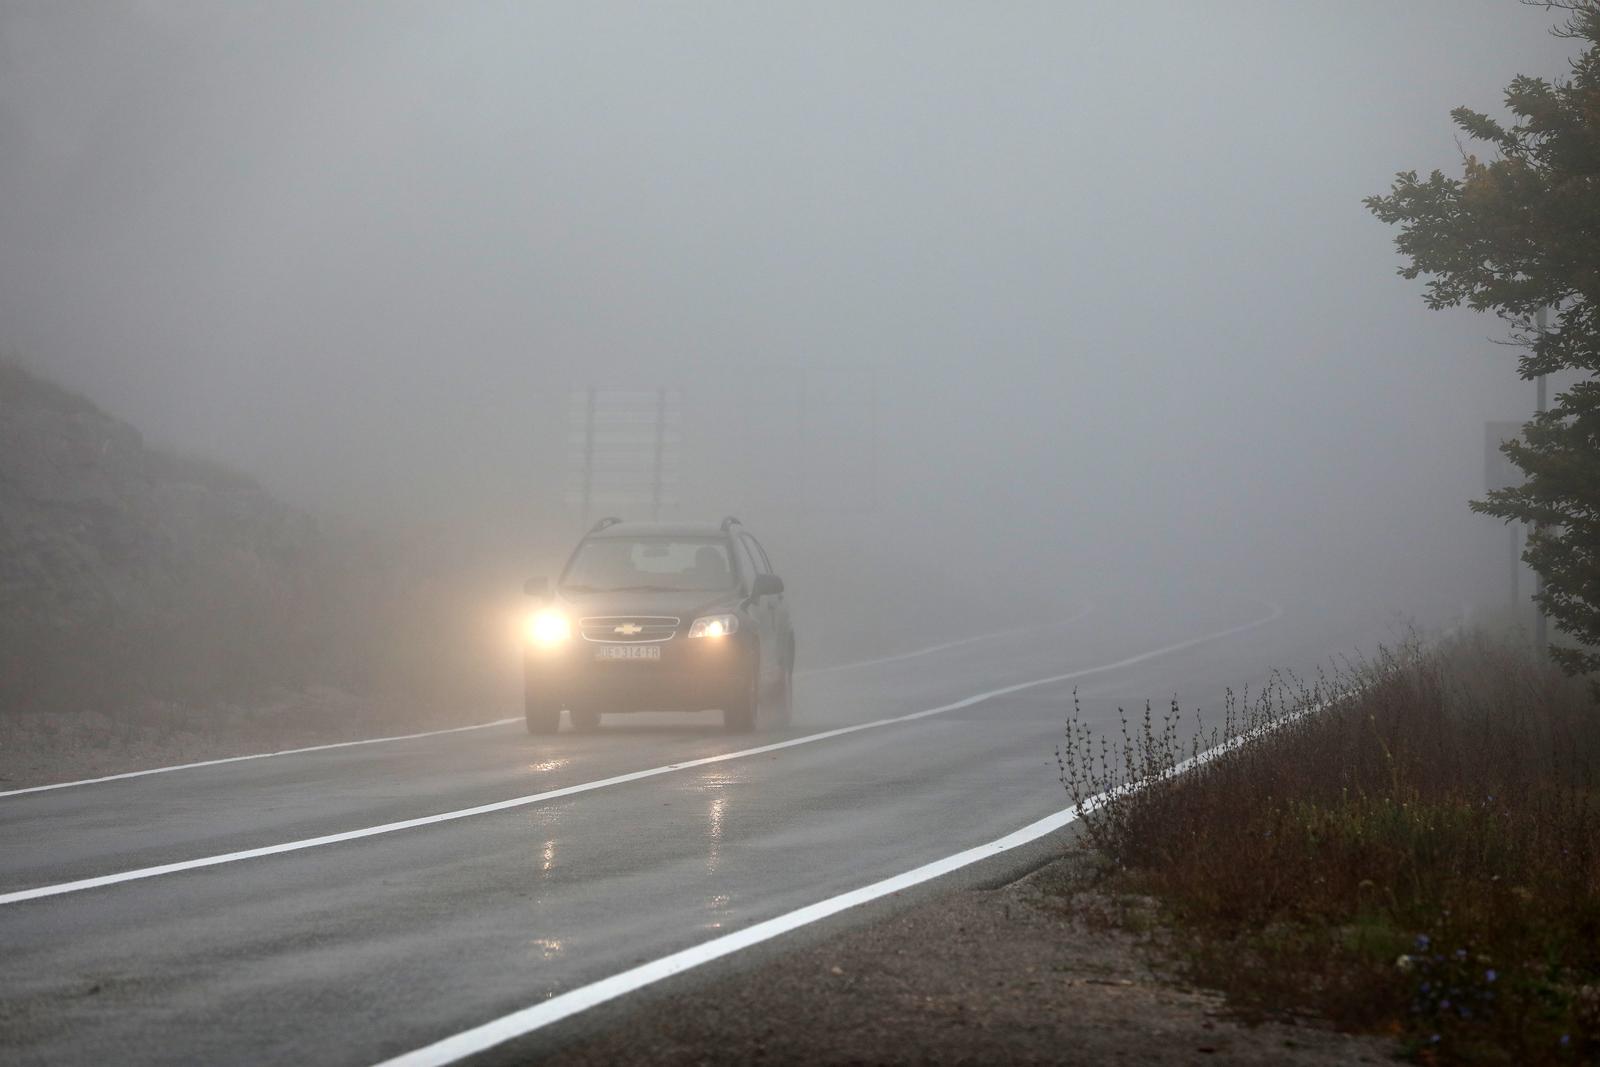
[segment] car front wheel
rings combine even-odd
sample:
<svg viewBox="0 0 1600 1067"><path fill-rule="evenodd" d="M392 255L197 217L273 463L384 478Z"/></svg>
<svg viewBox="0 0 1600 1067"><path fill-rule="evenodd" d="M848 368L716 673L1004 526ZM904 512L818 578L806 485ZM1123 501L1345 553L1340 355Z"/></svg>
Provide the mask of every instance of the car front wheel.
<svg viewBox="0 0 1600 1067"><path fill-rule="evenodd" d="M525 714L528 733L534 735L548 735L557 733L560 723L560 706L549 699L533 693L525 695Z"/></svg>
<svg viewBox="0 0 1600 1067"><path fill-rule="evenodd" d="M760 692L759 685L759 674L755 673L744 689L741 695L723 709L724 730L729 733L749 733L754 727Z"/></svg>

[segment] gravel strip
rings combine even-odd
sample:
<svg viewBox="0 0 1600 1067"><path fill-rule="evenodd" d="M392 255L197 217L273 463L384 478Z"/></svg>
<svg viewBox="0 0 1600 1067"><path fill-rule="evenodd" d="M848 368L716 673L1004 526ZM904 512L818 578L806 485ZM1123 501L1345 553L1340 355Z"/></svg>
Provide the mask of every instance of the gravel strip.
<svg viewBox="0 0 1600 1067"><path fill-rule="evenodd" d="M96 711L0 715L0 791L85 779L193 762L471 725L508 716L506 711L469 711L450 714L355 695L323 687L313 687L254 704L219 704L204 708L155 702L136 703L112 715Z"/></svg>
<svg viewBox="0 0 1600 1067"><path fill-rule="evenodd" d="M1339 1065L1388 1062L1396 1053L1392 1042L1337 1033L1317 1026L1274 1023L1251 1026L1227 1017L1220 995L1186 988L1153 969L1134 932L1094 917L1120 910L1086 892L1082 861L1068 857L998 890L954 890L876 922L856 926L779 956L766 964L644 1000L602 1033L584 1036L526 1061L583 1064L993 1063Z"/></svg>

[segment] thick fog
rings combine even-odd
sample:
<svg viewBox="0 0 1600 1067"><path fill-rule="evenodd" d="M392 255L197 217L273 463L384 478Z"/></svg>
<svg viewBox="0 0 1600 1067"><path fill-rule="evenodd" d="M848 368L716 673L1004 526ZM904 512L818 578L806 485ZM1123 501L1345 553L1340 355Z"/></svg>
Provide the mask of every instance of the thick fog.
<svg viewBox="0 0 1600 1067"><path fill-rule="evenodd" d="M867 559L912 554L934 581L971 572L1023 586L1109 586L1139 574L1271 596L1359 592L1387 611L1495 588L1505 532L1465 507L1483 483L1483 421L1526 417L1533 402L1492 317L1429 312L1396 270L1391 234L1360 205L1402 169L1458 166L1451 106L1496 110L1513 74L1561 75L1572 46L1547 34L1556 17L1503 0L1039 4L25 3L0 5L0 350L77 390L165 444L242 468L308 511L475 544L518 567L542 566L578 530L566 448L569 391L586 387L682 391L681 480L668 514L746 513L779 557L815 538L860 543Z"/></svg>

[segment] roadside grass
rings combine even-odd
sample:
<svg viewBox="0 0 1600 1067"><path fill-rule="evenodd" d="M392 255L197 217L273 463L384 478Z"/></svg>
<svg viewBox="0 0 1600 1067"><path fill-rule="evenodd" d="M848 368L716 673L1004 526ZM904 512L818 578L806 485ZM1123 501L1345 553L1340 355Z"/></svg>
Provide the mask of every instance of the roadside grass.
<svg viewBox="0 0 1600 1067"><path fill-rule="evenodd" d="M1392 1034L1418 1062L1507 1064L1600 1062L1600 713L1587 688L1506 643L1471 633L1430 649L1414 641L1309 682L1280 677L1259 694L1228 697L1219 722L1209 727L1172 705L1123 722L1119 737L1096 734L1073 715L1058 751L1062 783L1076 804L1112 790L1114 799L1084 814L1085 843L1103 855L1111 889L1153 898L1188 978L1223 991L1246 1016L1316 1015L1346 1029ZM1177 775L1181 762L1220 745L1213 757Z"/></svg>

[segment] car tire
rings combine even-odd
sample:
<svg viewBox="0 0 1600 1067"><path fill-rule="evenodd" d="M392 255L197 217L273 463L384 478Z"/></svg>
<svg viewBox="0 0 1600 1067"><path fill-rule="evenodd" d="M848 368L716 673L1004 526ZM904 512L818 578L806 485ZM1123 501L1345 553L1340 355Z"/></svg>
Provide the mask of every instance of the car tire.
<svg viewBox="0 0 1600 1067"><path fill-rule="evenodd" d="M758 672L746 686L743 694L723 709L724 730L728 733L750 733L754 728L760 693Z"/></svg>
<svg viewBox="0 0 1600 1067"><path fill-rule="evenodd" d="M546 698L530 693L525 696L525 715L528 734L534 735L550 735L558 732L560 724L560 706Z"/></svg>
<svg viewBox="0 0 1600 1067"><path fill-rule="evenodd" d="M578 732L591 733L598 731L601 721L601 711L593 708L573 708L569 710L570 720L574 729Z"/></svg>

